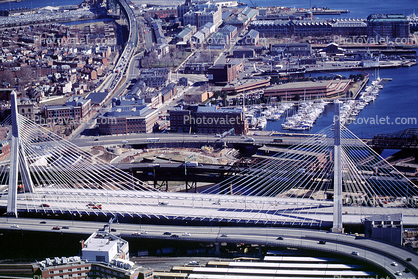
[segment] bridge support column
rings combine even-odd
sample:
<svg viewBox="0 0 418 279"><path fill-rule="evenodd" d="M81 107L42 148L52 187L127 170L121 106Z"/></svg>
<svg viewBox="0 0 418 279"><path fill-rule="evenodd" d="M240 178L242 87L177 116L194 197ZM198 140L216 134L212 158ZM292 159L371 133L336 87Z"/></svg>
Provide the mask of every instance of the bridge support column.
<svg viewBox="0 0 418 279"><path fill-rule="evenodd" d="M341 133L340 110L340 103L342 103L338 100L334 102L335 106L334 125L334 195L333 218L333 223L332 232L343 233L344 231L342 224L342 174L341 151Z"/></svg>
<svg viewBox="0 0 418 279"><path fill-rule="evenodd" d="M215 243L215 254L218 255L220 254L220 243Z"/></svg>
<svg viewBox="0 0 418 279"><path fill-rule="evenodd" d="M17 199L18 181L19 167L20 165L21 177L25 192L33 192L33 184L31 179L29 170L24 150L22 148L19 134L17 102L16 97L16 93L12 91L11 96L11 106L12 128L11 146L10 163L9 175L8 196L7 211L7 215L17 217Z"/></svg>

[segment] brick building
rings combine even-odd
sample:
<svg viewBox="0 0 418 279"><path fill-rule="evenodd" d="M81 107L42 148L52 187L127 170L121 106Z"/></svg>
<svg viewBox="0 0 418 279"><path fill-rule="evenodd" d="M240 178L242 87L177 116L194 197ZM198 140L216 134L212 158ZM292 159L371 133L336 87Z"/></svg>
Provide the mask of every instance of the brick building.
<svg viewBox="0 0 418 279"><path fill-rule="evenodd" d="M244 116L244 111L241 109L219 108L216 106L200 106L194 105L189 107L170 109L170 128L172 131L189 133L191 132L208 134L221 133L234 129L236 135L248 133L248 129L249 127L247 121Z"/></svg>
<svg viewBox="0 0 418 279"><path fill-rule="evenodd" d="M50 106L46 105L43 108L43 114L46 119L81 119L87 116L91 109L91 99L85 99L79 96L74 96L66 101L65 105L54 105Z"/></svg>
<svg viewBox="0 0 418 279"><path fill-rule="evenodd" d="M155 124L158 119L158 110L154 109L149 109L146 105L139 106L135 105L133 106L117 106L112 108L102 116L97 119L100 134L109 135L125 134L138 133L151 133Z"/></svg>

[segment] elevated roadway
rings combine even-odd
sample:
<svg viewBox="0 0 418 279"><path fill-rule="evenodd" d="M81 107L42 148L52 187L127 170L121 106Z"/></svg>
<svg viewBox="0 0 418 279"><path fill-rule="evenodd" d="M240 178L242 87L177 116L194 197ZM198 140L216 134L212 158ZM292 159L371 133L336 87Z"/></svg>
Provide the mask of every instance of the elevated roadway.
<svg viewBox="0 0 418 279"><path fill-rule="evenodd" d="M387 272L393 278L415 278L418 274L418 255L411 250L387 243L346 234L337 234L324 231L290 228L276 228L268 227L264 228L244 227L203 227L129 224L125 223L114 223L110 225L114 231L113 233L129 240L133 238L177 241L189 241L207 243L239 243L265 245L271 247L280 247L299 248L320 252L328 252L355 259L372 264ZM72 233L88 235L99 229L103 228L108 223L47 219L10 219L3 217L0 220L0 229L5 230L32 231L62 233L68 234ZM169 232L180 236L177 238L172 238L162 233ZM68 229L55 230L51 228L58 227L68 226ZM148 234L133 234L144 230ZM183 236L183 232L189 232L191 236ZM41 225L41 221L46 222Z"/></svg>

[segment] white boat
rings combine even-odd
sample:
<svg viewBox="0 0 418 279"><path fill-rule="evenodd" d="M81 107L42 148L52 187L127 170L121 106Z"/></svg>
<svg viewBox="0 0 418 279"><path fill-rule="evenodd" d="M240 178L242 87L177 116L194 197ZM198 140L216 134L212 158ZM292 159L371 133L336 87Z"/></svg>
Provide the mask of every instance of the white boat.
<svg viewBox="0 0 418 279"><path fill-rule="evenodd" d="M258 120L257 128L261 130L265 128L267 124L267 122L266 118L262 117Z"/></svg>

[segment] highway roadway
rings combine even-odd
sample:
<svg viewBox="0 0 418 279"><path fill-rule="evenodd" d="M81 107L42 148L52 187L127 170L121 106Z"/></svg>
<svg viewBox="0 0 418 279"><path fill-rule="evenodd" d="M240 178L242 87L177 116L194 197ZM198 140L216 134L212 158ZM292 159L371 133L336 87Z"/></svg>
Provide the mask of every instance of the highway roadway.
<svg viewBox="0 0 418 279"><path fill-rule="evenodd" d="M339 234L323 231L292 228L279 228L267 227L263 228L245 227L201 227L133 224L121 223L113 223L110 228L117 231L111 232L124 238L135 237L144 239L153 239L179 241L189 241L215 243L223 242L253 244L282 247L301 248L322 252L329 252L371 263L385 270L394 278L415 278L418 274L418 255L411 250L387 243L346 234ZM49 219L30 219L22 218L14 219L0 217L0 226L1 230L15 230L85 234L87 239L89 234L104 227L107 223ZM179 235L179 238L173 238L168 235L163 235L164 231ZM60 230L53 230L52 227L60 227ZM183 236L186 231L191 236ZM405 268L412 272L405 273ZM140 231L146 231L146 234L141 234ZM69 229L62 229L65 225ZM318 242L322 240L324 244Z"/></svg>
<svg viewBox="0 0 418 279"><path fill-rule="evenodd" d="M261 144L272 143L275 136L264 135L250 136L249 137L254 139L254 142L250 141L247 136L227 136L223 138L213 134L195 134L173 133L155 133L151 134L138 134L116 135L84 136L72 139L71 142L80 147L99 145L116 145L128 142L130 144L149 144L146 139L153 138L159 138L158 144L164 143L183 142L200 142L204 141L213 142L236 142L263 145ZM283 144L287 145L291 145L303 142L307 138L295 137L283 137ZM281 137L280 135L275 137Z"/></svg>

